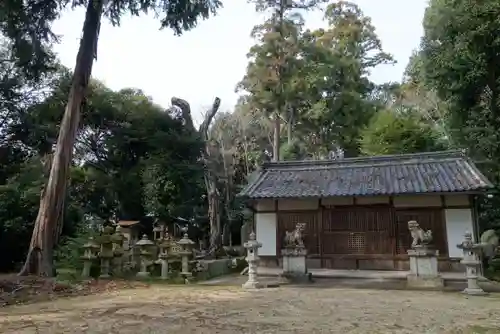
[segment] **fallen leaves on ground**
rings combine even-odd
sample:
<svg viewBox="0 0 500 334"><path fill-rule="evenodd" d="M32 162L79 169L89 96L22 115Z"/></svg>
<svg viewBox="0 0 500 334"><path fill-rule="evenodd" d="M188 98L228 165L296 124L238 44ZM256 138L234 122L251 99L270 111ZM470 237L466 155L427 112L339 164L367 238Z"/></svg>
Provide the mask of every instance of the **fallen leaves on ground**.
<svg viewBox="0 0 500 334"><path fill-rule="evenodd" d="M20 304L50 300L61 297L78 296L93 294L124 289L130 289L140 287L142 288L150 286L142 282L122 280L89 280L77 282L59 282L53 278L46 278L29 276L27 277L21 277L14 275L0 276L0 307L15 304Z"/></svg>

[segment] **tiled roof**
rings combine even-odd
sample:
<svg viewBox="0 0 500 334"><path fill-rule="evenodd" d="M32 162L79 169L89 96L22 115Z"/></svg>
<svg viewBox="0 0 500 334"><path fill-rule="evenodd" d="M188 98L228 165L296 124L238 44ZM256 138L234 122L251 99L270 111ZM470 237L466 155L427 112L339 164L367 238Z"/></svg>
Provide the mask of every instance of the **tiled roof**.
<svg viewBox="0 0 500 334"><path fill-rule="evenodd" d="M470 159L461 151L446 151L440 152L368 157L348 158L337 160L305 161L291 161L267 163L263 165L257 176L240 192L239 196L250 198L287 198L377 195L430 193L463 192L481 191L493 187L490 181L481 173Z"/></svg>
<svg viewBox="0 0 500 334"><path fill-rule="evenodd" d="M140 223L140 221L129 221L121 220L123 221L119 221L118 224L119 225L122 227L129 227Z"/></svg>

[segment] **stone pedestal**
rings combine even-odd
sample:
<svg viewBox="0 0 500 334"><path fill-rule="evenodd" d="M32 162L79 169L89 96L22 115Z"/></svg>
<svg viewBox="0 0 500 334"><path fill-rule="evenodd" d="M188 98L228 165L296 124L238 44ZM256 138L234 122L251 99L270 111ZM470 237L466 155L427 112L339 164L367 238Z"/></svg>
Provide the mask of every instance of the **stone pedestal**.
<svg viewBox="0 0 500 334"><path fill-rule="evenodd" d="M303 247L289 247L281 250L282 257L282 261L283 271L282 276L288 279L292 279L295 281L300 281L307 282L311 281L311 276L308 272L306 262L307 254L307 250Z"/></svg>
<svg viewBox="0 0 500 334"><path fill-rule="evenodd" d="M90 260L85 260L84 263L82 273L82 278L88 278L90 277L90 273L92 264L92 261Z"/></svg>
<svg viewBox="0 0 500 334"><path fill-rule="evenodd" d="M169 279L169 270L168 255L165 253L160 253L158 263L160 264L161 268L161 279L165 279L163 280Z"/></svg>
<svg viewBox="0 0 500 334"><path fill-rule="evenodd" d="M189 266L189 257L192 256L192 251L182 251L178 253L181 257L181 270L180 275L187 279L191 278L193 276Z"/></svg>
<svg viewBox="0 0 500 334"><path fill-rule="evenodd" d="M410 263L410 273L407 277L407 283L409 287L418 288L444 288L444 279L439 275L437 258L439 254L437 250L431 249L424 247L416 247L413 249L408 250L408 252Z"/></svg>
<svg viewBox="0 0 500 334"><path fill-rule="evenodd" d="M109 273L110 271L110 264L111 258L104 257L105 255L106 254L101 254L101 273L99 277L101 279L106 279L111 277Z"/></svg>
<svg viewBox="0 0 500 334"><path fill-rule="evenodd" d="M259 261L251 260L247 260L249 265L248 270L248 280L243 285L242 283L242 288L247 289L259 289L265 287L258 281L257 266L257 262Z"/></svg>

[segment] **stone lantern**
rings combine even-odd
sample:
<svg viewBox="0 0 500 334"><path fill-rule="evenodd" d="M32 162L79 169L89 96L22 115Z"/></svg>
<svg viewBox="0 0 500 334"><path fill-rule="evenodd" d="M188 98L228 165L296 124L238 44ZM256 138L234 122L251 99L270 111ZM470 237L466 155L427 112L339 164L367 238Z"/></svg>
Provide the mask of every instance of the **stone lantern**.
<svg viewBox="0 0 500 334"><path fill-rule="evenodd" d="M93 237L89 237L89 241L82 246L84 253L81 257L84 263L84 266L82 272L82 278L86 278L90 277L90 272L93 260L97 258L96 254L100 248L100 246L95 242Z"/></svg>
<svg viewBox="0 0 500 334"><path fill-rule="evenodd" d="M183 237L177 242L180 247L179 255L181 256L181 275L187 279L191 277L193 273L189 269L189 259L193 254L192 248L195 243L189 239L188 232L188 227L184 226L181 230L183 233Z"/></svg>
<svg viewBox="0 0 500 334"><path fill-rule="evenodd" d="M147 270L148 266L152 263L150 262L152 254L148 248L154 244L151 240L150 241L145 233L140 241L136 242L136 246L140 248L140 259L141 261L140 266L140 270L137 274L137 277L141 278L145 278L150 276L150 272Z"/></svg>
<svg viewBox="0 0 500 334"><path fill-rule="evenodd" d="M111 234L112 234L114 230L111 226L107 226L103 228L101 238L101 247L100 251L98 255L101 261L101 273L99 278L104 279L111 277L109 273L110 271L110 260L114 257L113 250L113 243L111 238Z"/></svg>
<svg viewBox="0 0 500 334"><path fill-rule="evenodd" d="M483 295L487 294L478 284L478 270L481 264L479 256L484 246L483 244L474 243L472 239L472 234L467 231L464 235L464 240L456 246L463 251L463 258L461 263L465 265L466 269L467 289L466 287L463 291L464 294L473 295Z"/></svg>
<svg viewBox="0 0 500 334"><path fill-rule="evenodd" d="M258 275L257 271L259 260L258 249L262 247L262 243L256 241L256 234L252 231L250 235L248 241L244 243L244 247L246 248L247 252L246 260L248 263L248 278L247 282L242 285L243 288L248 289L255 289L263 287L258 281Z"/></svg>
<svg viewBox="0 0 500 334"><path fill-rule="evenodd" d="M159 249L158 258L155 262L156 264L160 264L161 266L161 278L164 279L168 279L169 277L169 265L168 261L169 255L169 250L171 246L171 242L170 237L168 233L166 229L162 230L163 236L159 241L158 245Z"/></svg>
<svg viewBox="0 0 500 334"><path fill-rule="evenodd" d="M113 235L111 235L111 240L113 244L113 249L112 247L113 252L114 260L113 258L114 266L113 266L115 274L121 274L122 270L123 262L123 257L124 253L123 244L125 237L121 231L121 226L117 225L115 229L115 231Z"/></svg>

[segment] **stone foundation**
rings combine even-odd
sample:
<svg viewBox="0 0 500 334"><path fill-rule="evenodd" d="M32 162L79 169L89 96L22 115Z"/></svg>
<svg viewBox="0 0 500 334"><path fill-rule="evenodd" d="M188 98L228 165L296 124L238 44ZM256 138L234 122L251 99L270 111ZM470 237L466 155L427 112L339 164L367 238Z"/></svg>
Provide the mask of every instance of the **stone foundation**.
<svg viewBox="0 0 500 334"><path fill-rule="evenodd" d="M408 250L410 266L410 273L407 277L408 286L414 288L444 288L444 281L439 274L438 267L438 251L424 247Z"/></svg>
<svg viewBox="0 0 500 334"><path fill-rule="evenodd" d="M312 277L310 273L308 273L307 266L307 250L302 247L294 247L292 248L286 248L281 251L282 257L282 266L283 270L282 277L288 281L295 283L305 283L312 282Z"/></svg>
<svg viewBox="0 0 500 334"><path fill-rule="evenodd" d="M304 248L295 247L297 248L286 248L282 250L283 272L285 274L289 274L287 273L298 275L303 275L307 274L307 267L306 262L307 250Z"/></svg>
<svg viewBox="0 0 500 334"><path fill-rule="evenodd" d="M430 288L437 288L439 289L444 287L444 281L442 277L432 277L418 276L411 274L410 273L407 277L407 286L410 288L423 288L421 289Z"/></svg>
<svg viewBox="0 0 500 334"><path fill-rule="evenodd" d="M322 258L310 256L306 260L307 269L328 269L351 270L379 270L402 271L410 271L410 263L408 258L400 259L363 259L329 258ZM465 270L465 266L460 263L460 259L454 259L438 258L438 268L439 272L458 272L463 273ZM282 268L283 261L280 257L272 256L261 256L259 266L269 268Z"/></svg>

